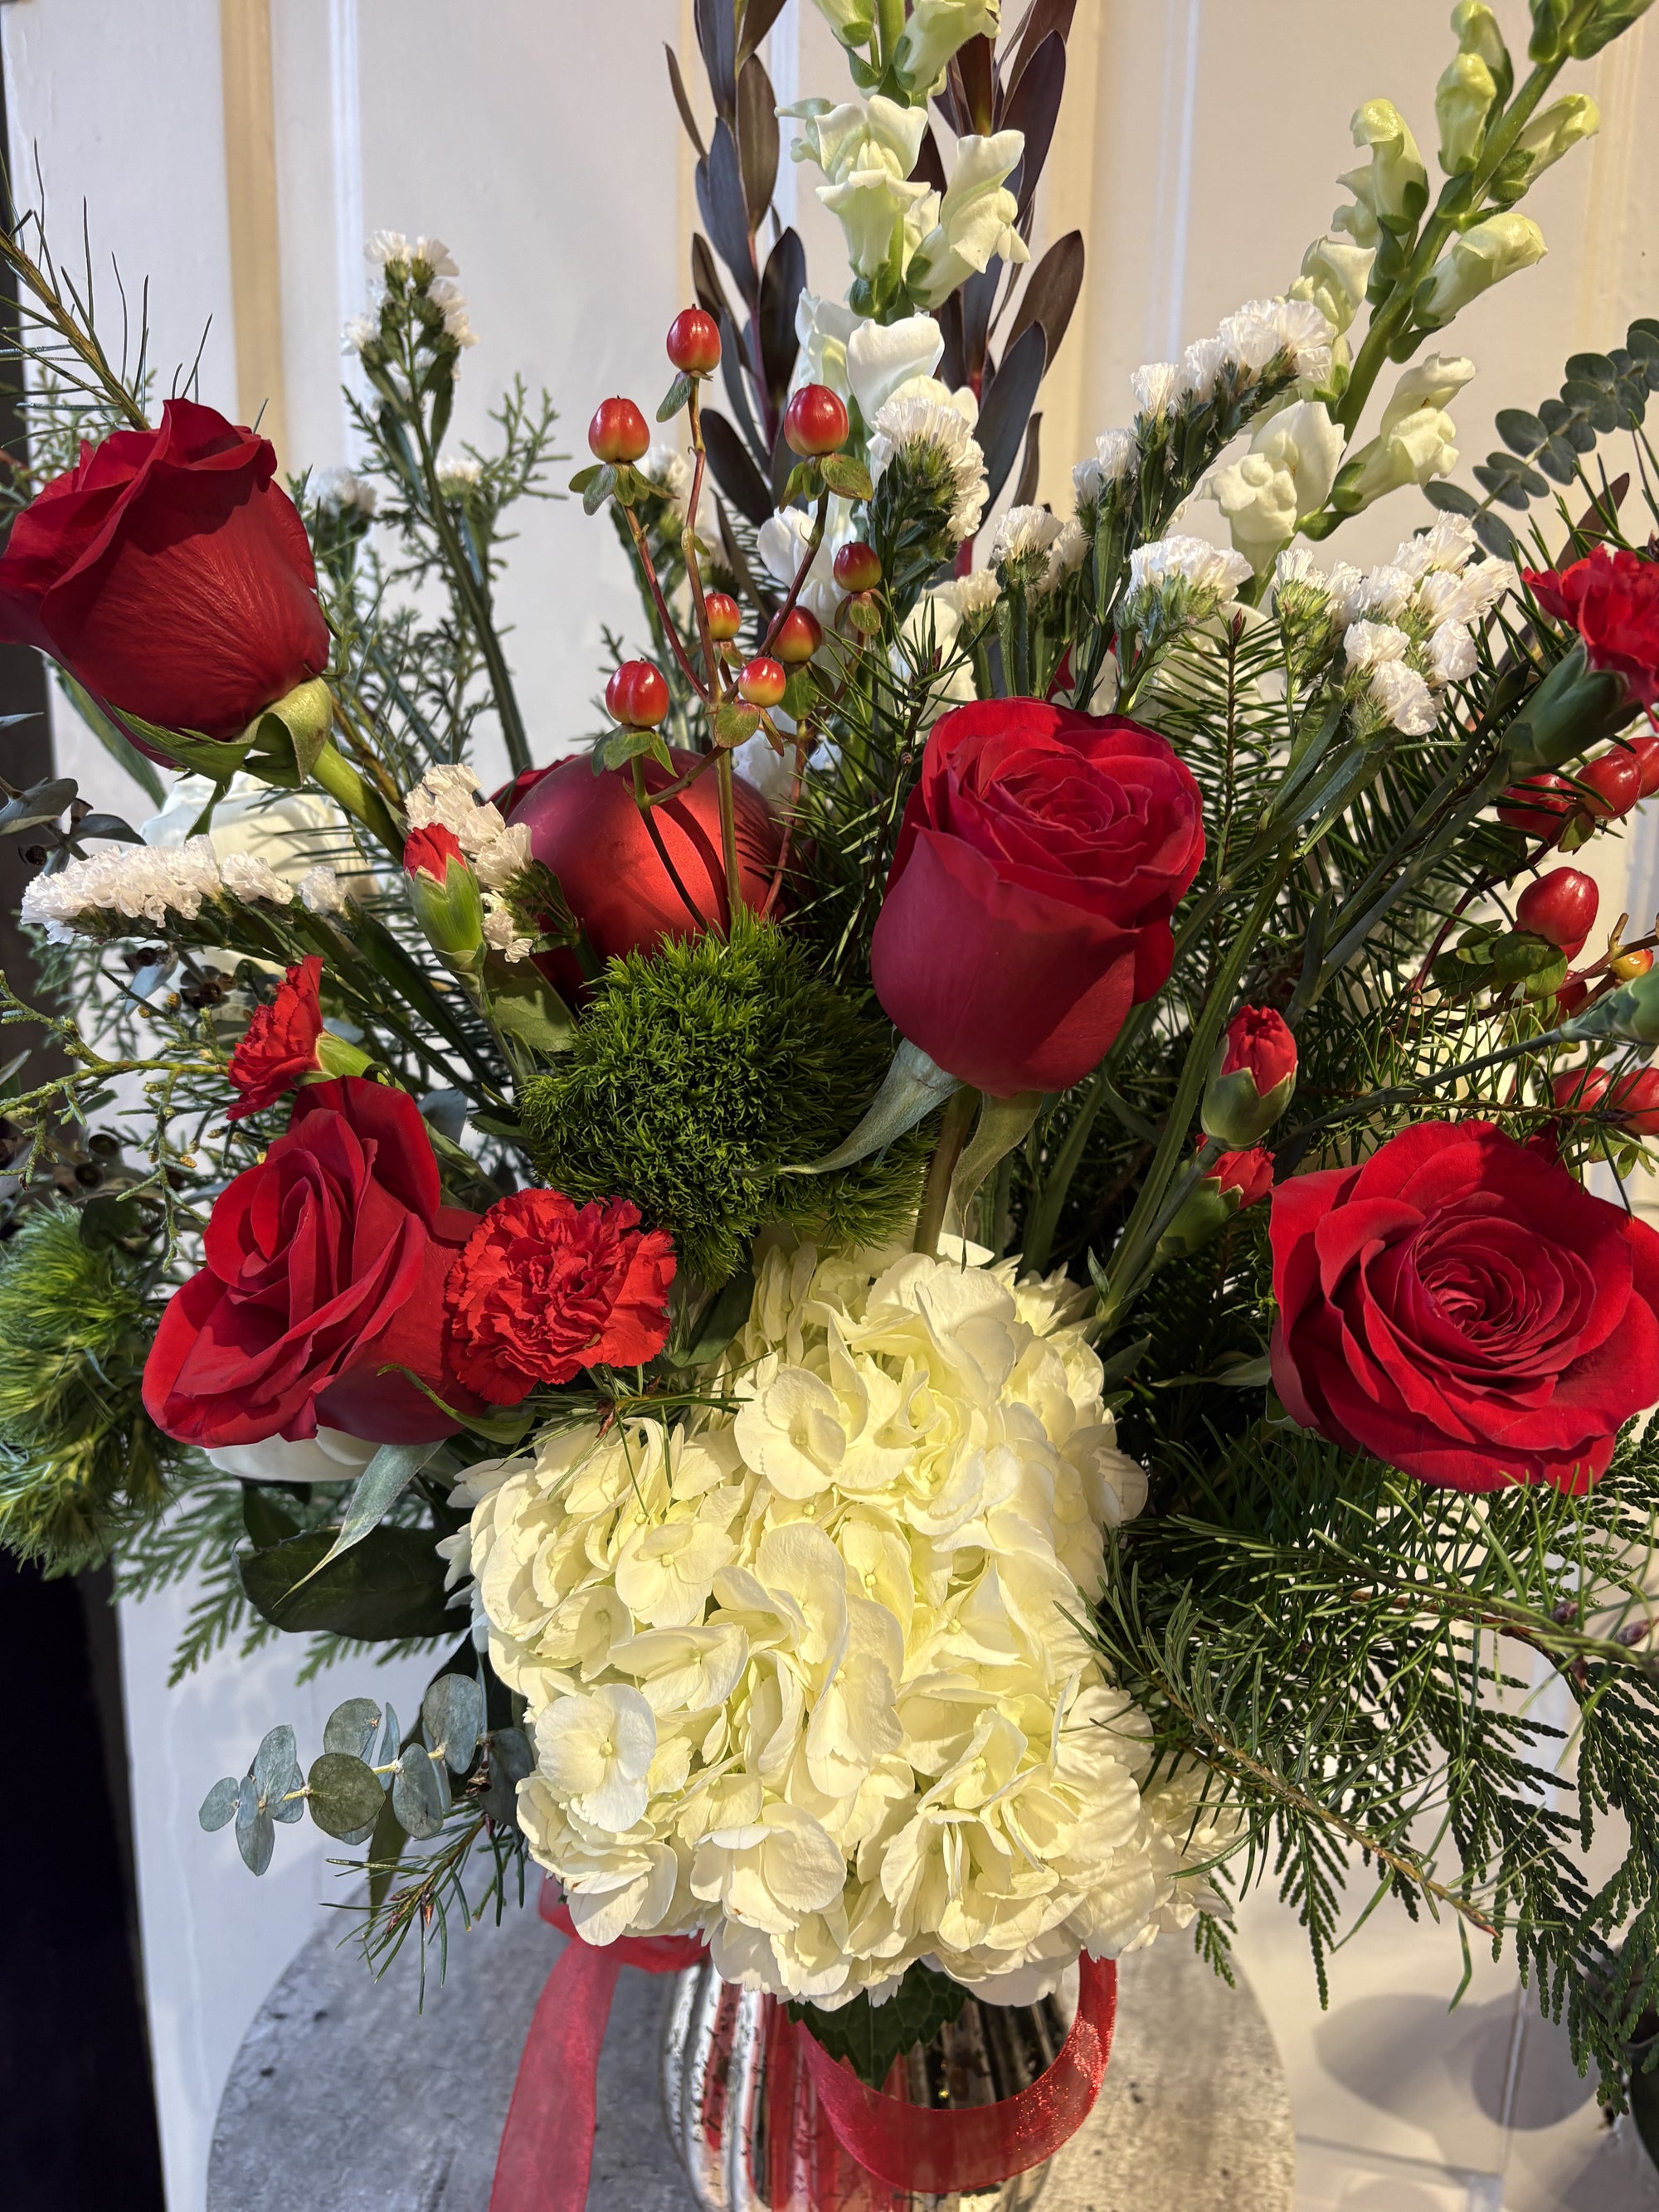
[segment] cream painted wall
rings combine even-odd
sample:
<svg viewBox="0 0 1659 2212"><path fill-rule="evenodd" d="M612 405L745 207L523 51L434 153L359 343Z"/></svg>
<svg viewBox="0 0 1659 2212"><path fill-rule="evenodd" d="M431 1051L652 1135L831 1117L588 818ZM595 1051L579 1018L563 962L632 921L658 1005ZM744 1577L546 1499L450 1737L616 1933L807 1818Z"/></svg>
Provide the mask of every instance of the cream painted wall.
<svg viewBox="0 0 1659 2212"><path fill-rule="evenodd" d="M465 362L458 430L481 438L494 392L516 371L555 392L574 451L595 399L619 389L651 399L664 380L659 334L681 303L693 209L690 155L667 96L660 43L690 47L690 0L268 0L277 266L248 265L246 227L234 236L227 167L252 158L225 130L220 23L267 0L10 0L0 17L18 171L36 148L60 238L75 231L84 195L100 254L115 253L131 288L147 273L162 386L213 317L203 361L204 396L238 404L233 301L264 286L266 398L280 395L289 465L349 459L337 333L367 292L361 240L374 226L440 232L456 251L480 343ZM1447 0L1079 0L1069 92L1041 215L1044 238L1081 225L1091 252L1086 294L1045 395L1044 491L1061 506L1071 460L1127 411L1128 372L1178 350L1247 295L1282 288L1336 203L1352 107L1376 93L1395 98L1430 143L1431 87L1448 52ZM1316 2013L1300 1936L1271 1905L1246 1911L1242 1943L1287 2058L1304 2143L1304 2205L1354 2212L1619 2212L1659 2201L1624 2146L1602 2142L1594 2112L1503 1970L1485 1969L1464 2011L1444 2013L1457 1972L1436 1937L1378 1917L1336 1966L1334 2013ZM164 1680L187 1592L123 1614L151 2019L172 2212L198 2212L213 2110L235 2045L270 1982L309 1929L331 1881L308 1830L284 1832L276 1869L256 1890L225 1838L198 1834L193 1808L279 1716L316 1735L334 1698L365 1687L407 1705L411 1669L390 1681L365 1668L295 1694L285 1656L224 1660L177 1693ZM1550 260L1483 301L1457 327L1483 374L1456 410L1471 457L1485 452L1494 410L1553 391L1567 351L1613 343L1632 314L1659 310L1659 161L1642 126L1659 100L1659 33L1648 27L1581 74L1607 117L1602 138L1557 170L1529 203L1553 246ZM504 599L533 744L550 754L591 726L603 623L629 629L635 603L613 533L566 502L530 513ZM840 96L844 70L811 0L791 0L770 44L775 81ZM786 182L819 281L835 281L840 240L803 171ZM58 726L61 761L105 802L143 808L72 720ZM1417 511L1396 501L1337 540L1352 558L1386 553ZM1654 838L1639 830L1632 902L1650 914L1659 894ZM1527 16L1520 0L1497 0L1517 48ZM1607 896L1622 896L1622 862L1607 848Z"/></svg>

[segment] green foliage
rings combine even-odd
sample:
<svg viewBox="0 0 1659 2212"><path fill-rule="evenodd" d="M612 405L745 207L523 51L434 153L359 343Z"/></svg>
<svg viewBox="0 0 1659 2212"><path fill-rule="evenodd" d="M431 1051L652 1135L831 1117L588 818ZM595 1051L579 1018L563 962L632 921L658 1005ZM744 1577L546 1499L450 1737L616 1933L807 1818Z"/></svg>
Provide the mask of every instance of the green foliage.
<svg viewBox="0 0 1659 2212"><path fill-rule="evenodd" d="M897 2057L912 2048L930 2042L940 2028L957 2020L970 1994L964 1985L918 1962L910 1966L890 1996L876 2006L862 1993L843 2007L826 2012L809 2003L788 2003L790 2017L803 2024L832 2058L846 2058L863 2082L880 2089Z"/></svg>
<svg viewBox="0 0 1659 2212"><path fill-rule="evenodd" d="M118 1530L162 1507L182 1453L149 1419L140 1400L143 1366L157 1316L137 1265L116 1247L94 1250L82 1240L81 1216L66 1206L36 1210L17 1230L0 1261L0 1543L54 1575L76 1571L105 1557Z"/></svg>
<svg viewBox="0 0 1659 2212"><path fill-rule="evenodd" d="M724 1280L745 1261L749 1240L762 1224L778 1220L830 1244L882 1242L916 1206L927 1139L920 1132L839 1175L819 1177L783 1172L824 1156L854 1127L891 1058L891 1031L858 1013L813 973L806 951L770 925L742 916L728 945L708 935L612 962L595 994L562 1068L525 1085L520 1106L536 1161L545 1179L578 1201L619 1194L633 1200L648 1224L671 1231L683 1263L703 1280Z"/></svg>

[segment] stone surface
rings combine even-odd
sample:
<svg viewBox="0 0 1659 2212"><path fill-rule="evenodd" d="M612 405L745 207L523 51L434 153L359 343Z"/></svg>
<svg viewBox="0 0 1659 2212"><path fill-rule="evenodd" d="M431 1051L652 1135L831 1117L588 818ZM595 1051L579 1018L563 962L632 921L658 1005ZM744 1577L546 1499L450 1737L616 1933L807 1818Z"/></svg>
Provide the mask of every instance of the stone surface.
<svg viewBox="0 0 1659 2212"><path fill-rule="evenodd" d="M447 1977L440 1985L433 1952L422 2006L412 1951L377 1984L353 1948L324 1929L305 1947L272 1991L237 2056L216 2119L205 2212L484 2212L521 2044L538 1993L562 1940L532 1914L512 1911L503 1923L452 1936ZM1226 1990L1181 1939L1166 1938L1121 1963L1117 2030L1103 2093L1088 2124L1055 2160L1042 2212L1291 2212L1295 2149L1283 2076L1267 2027L1248 1989ZM667 2143L657 2081L658 2036L667 1984L635 1972L623 1973L602 2057L589 2212L687 2212L691 2202Z"/></svg>

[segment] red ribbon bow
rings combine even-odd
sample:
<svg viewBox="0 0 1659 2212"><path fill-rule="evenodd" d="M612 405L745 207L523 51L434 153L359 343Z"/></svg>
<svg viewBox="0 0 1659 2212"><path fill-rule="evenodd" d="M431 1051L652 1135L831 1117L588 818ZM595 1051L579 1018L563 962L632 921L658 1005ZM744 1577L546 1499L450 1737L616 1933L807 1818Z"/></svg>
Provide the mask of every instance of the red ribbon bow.
<svg viewBox="0 0 1659 2212"><path fill-rule="evenodd" d="M794 2115L795 2124L771 2126L773 2196L779 2212L791 2201L793 2185L786 2166L809 2172L817 2161L799 2141L803 2068L840 2148L868 2174L897 2190L941 2194L987 2188L1048 2160L1081 2127L1097 2096L1109 2052L1115 2009L1115 1966L1080 1958L1079 2002L1070 2032L1052 2065L1029 2087L994 2104L946 2110L916 2106L861 2082L844 2062L835 2060L778 2005L769 2008L767 2079L773 2113ZM694 1937L623 1938L601 1948L584 1942L551 1882L543 1883L540 1916L571 1938L550 1972L528 2031L499 2154L489 2212L583 2212L590 2176L595 2128L597 2069L617 1980L624 1965L657 1974L677 1972L702 1959L705 1947Z"/></svg>

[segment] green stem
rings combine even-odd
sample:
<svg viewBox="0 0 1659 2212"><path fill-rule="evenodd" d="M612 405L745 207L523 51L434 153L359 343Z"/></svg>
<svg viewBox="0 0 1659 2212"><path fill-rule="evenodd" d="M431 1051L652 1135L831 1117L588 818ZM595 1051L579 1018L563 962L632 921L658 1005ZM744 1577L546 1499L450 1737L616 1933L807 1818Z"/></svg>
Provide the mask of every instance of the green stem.
<svg viewBox="0 0 1659 2212"><path fill-rule="evenodd" d="M717 761L716 775L722 852L726 890L728 930L744 903L738 850L732 760L729 750L723 748Z"/></svg>
<svg viewBox="0 0 1659 2212"><path fill-rule="evenodd" d="M495 625L488 582L476 573L459 536L438 483L436 461L424 421L417 410L412 420L418 443L429 515L485 664L513 772L515 775L533 765L510 671Z"/></svg>
<svg viewBox="0 0 1659 2212"><path fill-rule="evenodd" d="M952 1093L944 1109L938 1141L929 1166L914 1240L915 1251L936 1257L945 1215L951 1182L981 1097L971 1086L963 1086Z"/></svg>
<svg viewBox="0 0 1659 2212"><path fill-rule="evenodd" d="M325 740L312 768L313 777L352 818L362 824L392 855L401 868L404 842L384 800L356 768L345 759L331 740Z"/></svg>
<svg viewBox="0 0 1659 2212"><path fill-rule="evenodd" d="M1232 1004L1237 988L1280 893L1288 871L1279 871L1270 876L1232 943L1190 1036L1180 1082L1158 1148L1109 1265L1102 1309L1108 1329L1115 1323L1142 1256L1141 1249L1158 1218L1170 1184L1180 1164L1191 1121L1200 1098L1216 1042Z"/></svg>

